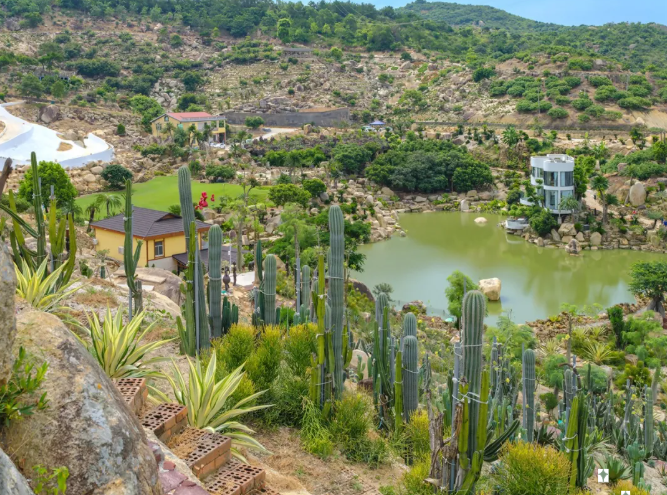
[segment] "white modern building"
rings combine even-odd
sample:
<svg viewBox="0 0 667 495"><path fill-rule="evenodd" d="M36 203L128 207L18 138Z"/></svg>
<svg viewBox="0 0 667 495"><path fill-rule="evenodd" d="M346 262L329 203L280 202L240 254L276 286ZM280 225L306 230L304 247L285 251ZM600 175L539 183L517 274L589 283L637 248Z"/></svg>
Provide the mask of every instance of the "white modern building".
<svg viewBox="0 0 667 495"><path fill-rule="evenodd" d="M574 168L575 162L574 157L563 154L551 154L544 156L531 157L531 184L536 187L538 191L538 195L542 196L542 200L543 206L555 214L569 214L572 210L560 210L559 207L563 199L574 195ZM521 197L521 204L528 205L533 204L525 198Z"/></svg>

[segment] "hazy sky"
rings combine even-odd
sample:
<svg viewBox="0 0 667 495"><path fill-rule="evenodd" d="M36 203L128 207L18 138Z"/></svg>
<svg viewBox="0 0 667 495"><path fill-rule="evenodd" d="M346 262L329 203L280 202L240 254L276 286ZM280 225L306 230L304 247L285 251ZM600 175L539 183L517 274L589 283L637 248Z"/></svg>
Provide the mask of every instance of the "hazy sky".
<svg viewBox="0 0 667 495"><path fill-rule="evenodd" d="M456 3L480 5L489 5L526 18L544 22L551 22L564 25L578 25L582 24L599 25L611 22L654 22L667 24L667 2L663 0L635 0L630 2L626 0L473 0L456 0ZM402 6L409 2L405 0L363 0L379 7L390 5L395 7Z"/></svg>

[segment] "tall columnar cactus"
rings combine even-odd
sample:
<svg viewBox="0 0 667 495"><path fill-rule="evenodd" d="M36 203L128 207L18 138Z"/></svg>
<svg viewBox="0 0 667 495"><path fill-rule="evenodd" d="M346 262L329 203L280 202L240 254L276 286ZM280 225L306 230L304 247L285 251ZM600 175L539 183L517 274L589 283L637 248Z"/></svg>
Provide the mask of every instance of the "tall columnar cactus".
<svg viewBox="0 0 667 495"><path fill-rule="evenodd" d="M239 309L237 305L233 303L232 307L231 316L231 321L232 325L237 324L238 324L239 313Z"/></svg>
<svg viewBox="0 0 667 495"><path fill-rule="evenodd" d="M400 350L396 353L395 366L394 398L395 396L394 406L395 431L400 432L402 427L404 410L403 403L403 384L402 361L402 352Z"/></svg>
<svg viewBox="0 0 667 495"><path fill-rule="evenodd" d="M403 404L405 421L409 422L411 417L418 407L418 340L414 335L409 335L403 338L403 365L404 370L403 377Z"/></svg>
<svg viewBox="0 0 667 495"><path fill-rule="evenodd" d="M302 317L301 321L305 323L310 320L304 318L304 312L308 310L308 314L310 313L311 295L311 271L309 265L304 265L301 269L301 308L300 313Z"/></svg>
<svg viewBox="0 0 667 495"><path fill-rule="evenodd" d="M206 303L206 295L204 285L204 268L200 258L191 188L191 182L190 171L186 165L178 169L179 197L186 241L189 257L188 263L194 263L193 277L191 281L194 287L194 311L198 350L210 347L210 336ZM193 256L189 256L193 250Z"/></svg>
<svg viewBox="0 0 667 495"><path fill-rule="evenodd" d="M463 366L463 375L468 383L468 394L475 398L480 396L482 370L482 352L483 322L486 310L486 297L479 290L471 290L465 294L462 305L462 321L463 325L462 338ZM471 460L477 449L477 426L479 419L480 402L474 400L469 404L470 414L471 433L468 448L468 454Z"/></svg>
<svg viewBox="0 0 667 495"><path fill-rule="evenodd" d="M646 398L644 416L644 445L647 457L652 455L655 440L654 433L653 403L653 395L651 387L646 387L645 392Z"/></svg>
<svg viewBox="0 0 667 495"><path fill-rule="evenodd" d="M124 268L129 290L129 304L128 309L130 319L135 312L137 314L142 311L142 298L141 291L136 282L136 269L138 264L143 242L138 240L136 248L133 252L133 217L132 194L132 183L129 178L126 182L125 201L124 228L125 232L124 249ZM134 313L133 312L133 301L134 303Z"/></svg>
<svg viewBox="0 0 667 495"><path fill-rule="evenodd" d="M262 245L261 240L257 240L255 248L255 263L257 274L258 279L260 282L263 280L262 261Z"/></svg>
<svg viewBox="0 0 667 495"><path fill-rule="evenodd" d="M523 388L524 392L523 417L523 427L526 432L526 440L532 443L534 434L535 422L535 403L534 396L536 383L535 380L535 355L533 349L526 349L523 354Z"/></svg>
<svg viewBox="0 0 667 495"><path fill-rule="evenodd" d="M208 287L209 291L210 326L211 336L217 338L222 336L222 311L221 302L222 280L221 264L222 238L222 229L217 225L213 225L209 231L209 283Z"/></svg>
<svg viewBox="0 0 667 495"><path fill-rule="evenodd" d="M417 321L416 317L413 313L409 312L404 316L403 323L403 336L405 337L409 335L417 337Z"/></svg>
<svg viewBox="0 0 667 495"><path fill-rule="evenodd" d="M334 390L336 399L340 400L342 396L344 375L343 336L344 294L344 251L345 247L344 230L344 219L342 211L338 205L332 205L329 210L330 252L329 267L329 296L332 313L332 323L334 355Z"/></svg>
<svg viewBox="0 0 667 495"><path fill-rule="evenodd" d="M565 403L566 411L570 410L572 401L573 401L575 395L574 382L576 378L573 372L569 367L564 372L564 381L563 379L564 391Z"/></svg>
<svg viewBox="0 0 667 495"><path fill-rule="evenodd" d="M229 302L227 297L225 297L222 303L221 318L221 332L225 334L228 332L231 327L232 323L232 308Z"/></svg>
<svg viewBox="0 0 667 495"><path fill-rule="evenodd" d="M564 441L564 446L565 452L570 462L570 486L574 487L576 485L577 469L577 463L579 452L578 446L579 442L578 420L580 403L580 397L574 397L570 405L568 419Z"/></svg>
<svg viewBox="0 0 667 495"><path fill-rule="evenodd" d="M491 394L495 397L496 393L496 387L499 381L498 378L498 373L500 372L499 359L499 352L498 345L495 335L493 338L491 353L491 370L490 374L491 386L490 390Z"/></svg>
<svg viewBox="0 0 667 495"><path fill-rule="evenodd" d="M277 268L275 256L272 253L266 256L264 263L264 271L265 271L262 283L263 288L264 310L264 322L268 325L278 324L275 320L276 316L275 300L276 302L276 274Z"/></svg>

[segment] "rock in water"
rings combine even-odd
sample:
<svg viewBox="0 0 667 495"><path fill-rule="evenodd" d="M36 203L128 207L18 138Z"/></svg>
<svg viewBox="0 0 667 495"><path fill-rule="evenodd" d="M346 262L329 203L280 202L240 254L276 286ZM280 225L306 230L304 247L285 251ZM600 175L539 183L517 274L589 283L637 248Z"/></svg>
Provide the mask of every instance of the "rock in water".
<svg viewBox="0 0 667 495"><path fill-rule="evenodd" d="M638 182L631 186L629 193L629 199L630 203L634 206L640 206L645 204L647 194L645 188L643 184Z"/></svg>
<svg viewBox="0 0 667 495"><path fill-rule="evenodd" d="M42 465L50 467L65 466L69 469L68 493L86 495L161 495L162 491L158 478L157 465L140 424L125 404L120 394L92 356L56 316L40 312L26 312L18 317L14 355L22 345L29 355L34 357L37 363L48 361L48 370L39 392L46 392L49 405L47 409L13 423L3 439L3 446L27 466Z"/></svg>
<svg viewBox="0 0 667 495"><path fill-rule="evenodd" d="M0 448L0 493L4 494L19 495L34 495L34 493L29 486L27 481L12 462L8 456Z"/></svg>
<svg viewBox="0 0 667 495"><path fill-rule="evenodd" d="M0 326L0 357L0 385L5 385L10 375L14 359L12 348L15 336L15 320L14 299L16 284L16 279L15 272L10 255L4 242L0 244L0 320L2 323Z"/></svg>
<svg viewBox="0 0 667 495"><path fill-rule="evenodd" d="M474 222L479 225L483 225L487 223L489 221L485 218L483 217L479 217L475 219Z"/></svg>
<svg viewBox="0 0 667 495"><path fill-rule="evenodd" d="M501 288L501 280L498 278L491 278L489 279L484 279L479 281L479 287L481 292L491 301L496 301L500 300Z"/></svg>

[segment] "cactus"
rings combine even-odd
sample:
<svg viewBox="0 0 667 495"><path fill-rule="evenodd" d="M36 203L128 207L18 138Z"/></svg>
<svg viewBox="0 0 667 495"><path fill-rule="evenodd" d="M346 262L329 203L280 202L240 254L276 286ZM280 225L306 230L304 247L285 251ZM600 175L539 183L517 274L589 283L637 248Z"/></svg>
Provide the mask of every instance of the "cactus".
<svg viewBox="0 0 667 495"><path fill-rule="evenodd" d="M403 377L403 403L405 422L409 422L412 415L416 410L418 406L418 342L416 336L409 335L403 338L403 358L405 374Z"/></svg>
<svg viewBox="0 0 667 495"><path fill-rule="evenodd" d="M417 337L417 321L416 317L413 313L409 312L404 316L403 323L403 336L405 337L409 335Z"/></svg>
<svg viewBox="0 0 667 495"><path fill-rule="evenodd" d="M185 285L185 302L182 308L182 315L185 322L185 326L180 317L177 317L177 326L180 339L180 351L185 354L192 356L196 354L198 347L195 312L195 292L194 288L195 254L195 223L190 225L190 245L188 248L188 263L184 273Z"/></svg>
<svg viewBox="0 0 667 495"><path fill-rule="evenodd" d="M222 337L223 319L221 303L222 278L221 263L222 237L222 229L217 225L213 225L209 231L209 293L210 331L213 338Z"/></svg>
<svg viewBox="0 0 667 495"><path fill-rule="evenodd" d="M210 336L206 304L206 293L204 287L204 269L199 257L199 249L190 182L190 171L186 165L178 169L179 197L188 253L188 264L193 263L193 269L189 281L194 287L194 329L196 336L197 350L210 347Z"/></svg>
<svg viewBox="0 0 667 495"><path fill-rule="evenodd" d="M483 323L486 310L486 297L478 290L467 291L462 304L462 320L463 326L462 337L463 359L463 375L468 383L468 392L471 396L476 398L480 396L482 369L482 345ZM477 439L478 434L476 430L479 420L479 409L480 404L476 401L472 401L469 406L471 433L468 448L468 455L471 460L477 448Z"/></svg>
<svg viewBox="0 0 667 495"><path fill-rule="evenodd" d="M653 403L653 395L651 387L646 387L645 390L646 400L644 414L644 445L647 456L651 456L653 452L653 448L655 440L654 433Z"/></svg>
<svg viewBox="0 0 667 495"><path fill-rule="evenodd" d="M311 298L311 271L309 265L304 265L301 269L301 275L300 279L301 287L301 309L300 307L301 322L305 323L309 321Z"/></svg>
<svg viewBox="0 0 667 495"><path fill-rule="evenodd" d="M332 350L330 334L330 322L327 322L327 312L330 317L325 300L324 257L320 255L318 261L318 273L320 274L317 285L317 295L313 298L313 302L317 316L318 332L316 338L317 348L317 352L312 361L310 389L309 395L312 401L320 407L325 417L327 416L330 409L332 388L331 386L332 370Z"/></svg>
<svg viewBox="0 0 667 495"><path fill-rule="evenodd" d="M497 385L499 382L499 374L500 370L499 361L499 352L497 340L495 336L493 338L491 353L491 371L490 375L491 383L491 393L495 398Z"/></svg>
<svg viewBox="0 0 667 495"><path fill-rule="evenodd" d="M231 313L231 323L234 324L238 324L239 313L239 309L237 305L233 303Z"/></svg>
<svg viewBox="0 0 667 495"><path fill-rule="evenodd" d="M329 267L329 297L331 302L334 357L334 390L337 401L342 398L344 372L343 341L344 289L344 250L345 246L344 231L344 220L342 211L338 205L332 205L329 210L330 250Z"/></svg>
<svg viewBox="0 0 667 495"><path fill-rule="evenodd" d="M396 353L395 364L395 370L394 395L395 399L394 404L394 410L395 430L397 433L401 431L404 411L403 404L403 386L402 363L402 353L400 350ZM361 364L361 357L358 358Z"/></svg>
<svg viewBox="0 0 667 495"><path fill-rule="evenodd" d="M275 303L276 297L276 260L273 254L266 255L264 262L264 267L265 275L262 280L264 307L263 321L268 325L277 324Z"/></svg>
<svg viewBox="0 0 667 495"><path fill-rule="evenodd" d="M564 381L563 379L564 391L565 403L566 411L568 411L576 393L574 386L574 382L576 378L573 372L569 367L564 372Z"/></svg>
<svg viewBox="0 0 667 495"><path fill-rule="evenodd" d="M275 310L275 324L278 325L281 323L281 307L276 307Z"/></svg>
<svg viewBox="0 0 667 495"><path fill-rule="evenodd" d="M46 257L46 240L41 192L41 183L38 169L38 165L35 152L31 152L31 166L33 185L33 206L36 224L36 230L38 234L37 239L36 254L35 258L36 266L40 266L43 261Z"/></svg>
<svg viewBox="0 0 667 495"><path fill-rule="evenodd" d="M535 424L535 404L534 395L536 383L535 380L535 355L532 349L526 349L523 354L523 388L524 392L523 417L523 427L526 432L526 440L532 443Z"/></svg>
<svg viewBox="0 0 667 495"><path fill-rule="evenodd" d="M126 180L124 227L125 232L124 251L124 268L129 290L129 303L128 310L130 320L133 315L133 301L135 313L139 314L142 310L142 295L136 283L136 270L139 260L141 249L143 242L138 240L136 248L133 253L133 221L132 192L132 183L130 179Z"/></svg>
<svg viewBox="0 0 667 495"><path fill-rule="evenodd" d="M262 263L262 245L261 240L257 240L255 248L255 264L258 278L260 282L263 280Z"/></svg>

